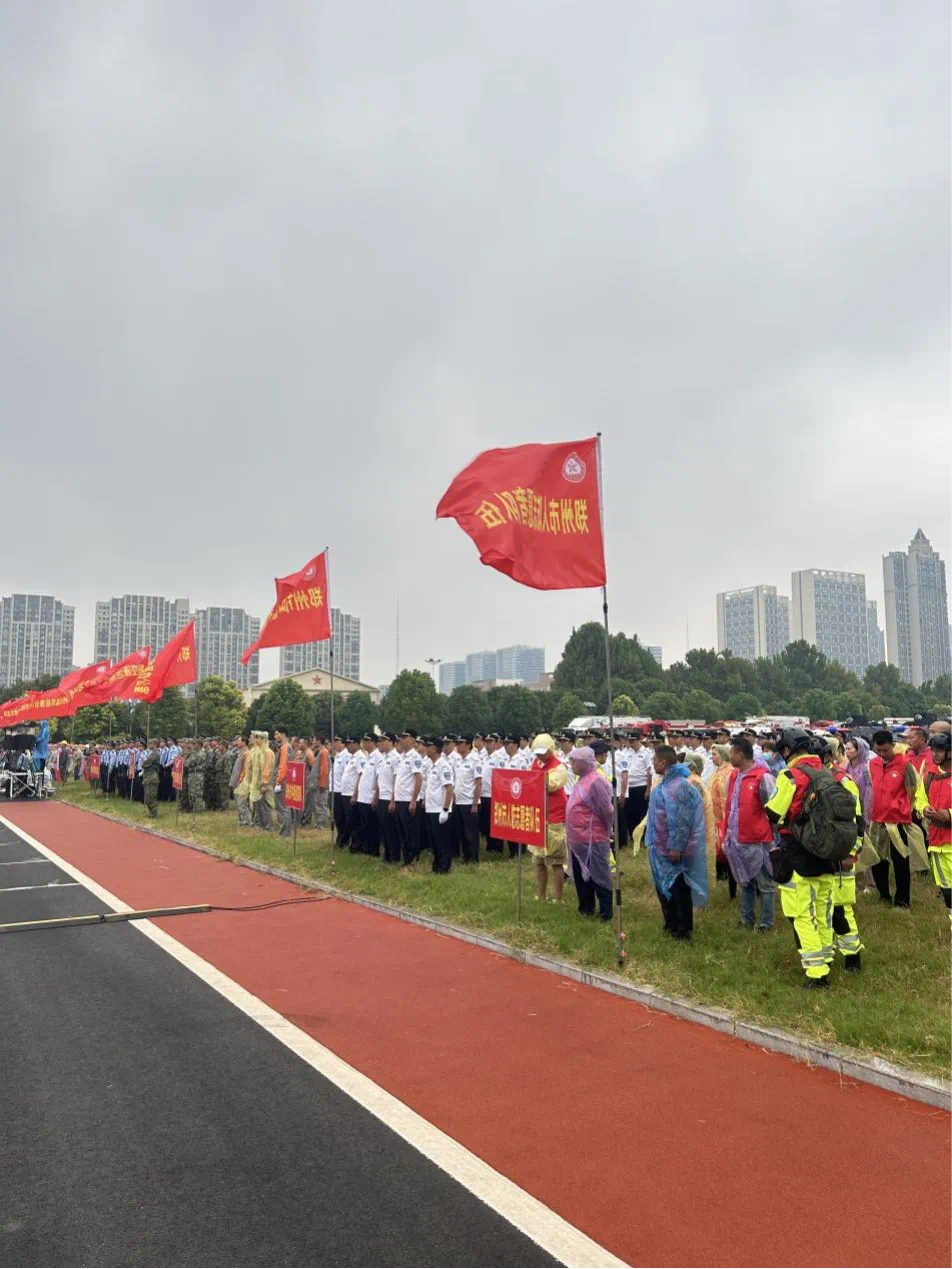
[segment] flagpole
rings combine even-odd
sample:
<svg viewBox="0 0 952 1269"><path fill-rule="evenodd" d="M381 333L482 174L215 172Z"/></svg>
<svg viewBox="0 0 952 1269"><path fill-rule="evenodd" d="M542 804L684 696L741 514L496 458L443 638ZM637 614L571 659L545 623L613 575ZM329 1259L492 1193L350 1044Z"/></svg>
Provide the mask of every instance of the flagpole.
<svg viewBox="0 0 952 1269"><path fill-rule="evenodd" d="M335 791L334 786L334 757L333 746L335 738L334 673L334 633L332 623L332 612L330 606L330 578L329 545L325 550L325 569L329 626L330 630L329 649L330 703L330 734L328 747L329 777L329 822L331 838L331 866L336 867L335 853L336 841L334 806Z"/></svg>
<svg viewBox="0 0 952 1269"><path fill-rule="evenodd" d="M606 681L608 700L609 736L611 759L611 776L613 811L614 849L614 904L618 965L623 966L626 959L625 941L626 937L622 928L621 853L614 725L611 668L609 614L607 592L607 569L606 565L606 582L602 588L606 662ZM602 479L601 432L597 432L597 461L600 519L602 527L604 548L605 523L603 502Z"/></svg>

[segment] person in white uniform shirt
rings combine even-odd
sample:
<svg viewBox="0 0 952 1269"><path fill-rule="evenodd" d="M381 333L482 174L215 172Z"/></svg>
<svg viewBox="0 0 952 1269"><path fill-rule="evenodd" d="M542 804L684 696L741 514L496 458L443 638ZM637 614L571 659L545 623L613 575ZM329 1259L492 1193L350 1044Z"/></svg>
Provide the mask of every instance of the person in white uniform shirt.
<svg viewBox="0 0 952 1269"><path fill-rule="evenodd" d="M518 754L525 766L521 769L530 770L534 761L534 756L531 749L530 744L531 737L520 735L518 739Z"/></svg>
<svg viewBox="0 0 952 1269"><path fill-rule="evenodd" d="M503 852L503 842L491 835L491 816L492 774L494 770L504 768L507 764L508 759L502 739L495 732L486 736L486 756L483 762L482 771L480 821L481 830L486 840L486 851L494 854Z"/></svg>
<svg viewBox="0 0 952 1269"><path fill-rule="evenodd" d="M654 776L653 753L643 744L643 735L640 729L632 731L627 783L626 814L629 838L645 817Z"/></svg>
<svg viewBox="0 0 952 1269"><path fill-rule="evenodd" d="M421 851L425 822L422 804L424 793L424 760L417 748L418 740L416 731L406 730L399 739L393 797L403 856L404 866L409 869L413 868Z"/></svg>
<svg viewBox="0 0 952 1269"><path fill-rule="evenodd" d="M359 742L352 738L345 738L344 747L335 760L335 776L337 795L335 799L335 821L337 825L338 845L350 847L353 843L356 817L351 805L351 800L355 793L359 771L355 760L359 753ZM338 762L340 767L338 774Z"/></svg>
<svg viewBox="0 0 952 1269"><path fill-rule="evenodd" d="M458 762L455 774L454 789L454 813L456 822L463 863L476 863L479 859L479 815L481 796L482 763L472 747L470 737L460 736L457 741Z"/></svg>
<svg viewBox="0 0 952 1269"><path fill-rule="evenodd" d="M452 814L454 791L454 777L451 765L443 756L441 741L434 737L426 739L426 751L431 763L426 782L425 809L430 842L433 853L433 871L440 874L450 873L452 860L449 824Z"/></svg>
<svg viewBox="0 0 952 1269"><path fill-rule="evenodd" d="M627 824L626 803L629 785L631 751L628 733L616 737L616 744L615 755L617 774L617 788L620 844L622 848L629 844L630 837Z"/></svg>
<svg viewBox="0 0 952 1269"><path fill-rule="evenodd" d="M555 755L566 769L567 775L566 792L569 793L577 780L572 764L569 757L575 746L575 739L567 733L560 733L556 738L559 747Z"/></svg>
<svg viewBox="0 0 952 1269"><path fill-rule="evenodd" d="M392 733L383 733L378 739L378 758L376 772L376 791L374 802L380 834L384 849L384 860L389 863L401 863L401 840L397 817L395 794L395 782L399 756L395 748L397 737Z"/></svg>
<svg viewBox="0 0 952 1269"><path fill-rule="evenodd" d="M379 759L376 736L368 733L362 739L361 745L364 755L364 760L359 777L355 797L360 826L360 849L363 853L379 857L380 839L380 827L374 803L376 792L376 770Z"/></svg>

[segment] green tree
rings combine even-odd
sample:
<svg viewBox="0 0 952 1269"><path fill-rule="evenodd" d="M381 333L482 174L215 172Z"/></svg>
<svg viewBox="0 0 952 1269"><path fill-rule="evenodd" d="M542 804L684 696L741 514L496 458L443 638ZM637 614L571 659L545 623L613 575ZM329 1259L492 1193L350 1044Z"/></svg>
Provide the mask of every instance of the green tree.
<svg viewBox="0 0 952 1269"><path fill-rule="evenodd" d="M417 670L403 670L390 684L385 702L385 716L388 729L398 733L407 727L421 734L441 734L444 729L446 698L438 693L430 674Z"/></svg>
<svg viewBox="0 0 952 1269"><path fill-rule="evenodd" d="M493 712L487 693L472 685L461 685L453 690L447 699L445 719L445 725L448 731L454 734L472 735L477 733L484 734L494 728Z"/></svg>
<svg viewBox="0 0 952 1269"><path fill-rule="evenodd" d="M541 730L541 712L537 698L538 694L522 686L515 685L497 688L493 690L496 727L500 733L510 735L526 735L531 738Z"/></svg>
<svg viewBox="0 0 952 1269"><path fill-rule="evenodd" d="M721 702L714 697L710 693L700 689L693 689L686 692L682 699L682 706L686 717L707 722L711 722L723 717L725 711Z"/></svg>
<svg viewBox="0 0 952 1269"><path fill-rule="evenodd" d="M638 714L638 708L632 698L628 695L623 693L616 696L613 701L613 714L616 716L632 716Z"/></svg>
<svg viewBox="0 0 952 1269"><path fill-rule="evenodd" d="M835 697L830 692L817 688L812 688L805 693L802 698L802 709L812 721L830 720L833 716L835 711Z"/></svg>
<svg viewBox="0 0 952 1269"><path fill-rule="evenodd" d="M568 726L573 719L585 715L587 711L584 702L580 696L573 692L567 692L560 697L555 708L552 726L559 731Z"/></svg>
<svg viewBox="0 0 952 1269"><path fill-rule="evenodd" d="M196 685L196 695L194 701L189 702L191 713L197 724L196 728L198 736L212 736L224 739L229 739L245 730L247 713L241 692L236 685L217 676L209 676Z"/></svg>
<svg viewBox="0 0 952 1269"><path fill-rule="evenodd" d="M60 676L52 675L43 675L31 680L19 680L5 687L0 686L0 703L11 700L15 700L24 695L29 691L44 691L57 686L60 681Z"/></svg>
<svg viewBox="0 0 952 1269"><path fill-rule="evenodd" d="M372 733L375 726L379 726L382 718L380 707L374 704L367 692L350 692L340 707L340 717L336 727L340 734L359 738L366 733Z"/></svg>
<svg viewBox="0 0 952 1269"><path fill-rule="evenodd" d="M194 715L194 703L184 697L179 687L174 686L165 689L160 699L151 706L149 714L150 728L153 737L168 737L177 738L191 734Z"/></svg>
<svg viewBox="0 0 952 1269"><path fill-rule="evenodd" d="M566 644L561 658L553 674L552 690L558 695L575 690L587 700L607 701L605 657L605 629L599 622L587 622L574 631ZM622 691L622 680L627 684L643 678L661 685L663 672L637 638L618 633L610 636L610 651L613 683Z"/></svg>
<svg viewBox="0 0 952 1269"><path fill-rule="evenodd" d="M649 696L644 704L644 712L652 719L668 720L683 717L683 711L681 701L675 694L665 691L658 691Z"/></svg>
<svg viewBox="0 0 952 1269"><path fill-rule="evenodd" d="M762 711L761 703L753 693L740 691L735 693L728 698L725 705L726 716L733 720L743 721L747 718L759 715Z"/></svg>
<svg viewBox="0 0 952 1269"><path fill-rule="evenodd" d="M331 737L332 731L342 735L340 720L340 712L345 699L339 692L334 691L334 718L333 729L331 723L331 692L318 692L312 697L313 709L313 734L320 736Z"/></svg>

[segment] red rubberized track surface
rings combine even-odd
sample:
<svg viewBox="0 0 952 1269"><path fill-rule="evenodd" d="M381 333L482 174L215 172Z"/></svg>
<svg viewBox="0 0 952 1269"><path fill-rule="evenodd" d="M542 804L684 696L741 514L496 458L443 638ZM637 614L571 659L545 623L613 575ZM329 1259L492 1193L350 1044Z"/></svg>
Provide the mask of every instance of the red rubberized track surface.
<svg viewBox="0 0 952 1269"><path fill-rule="evenodd" d="M950 1122L947 1113L794 1061L349 903L337 900L248 914L217 912L158 921L167 931L630 1265L788 1265L949 1266ZM138 908L206 902L236 905L301 895L296 887L60 805L13 805L2 813L127 903Z"/></svg>

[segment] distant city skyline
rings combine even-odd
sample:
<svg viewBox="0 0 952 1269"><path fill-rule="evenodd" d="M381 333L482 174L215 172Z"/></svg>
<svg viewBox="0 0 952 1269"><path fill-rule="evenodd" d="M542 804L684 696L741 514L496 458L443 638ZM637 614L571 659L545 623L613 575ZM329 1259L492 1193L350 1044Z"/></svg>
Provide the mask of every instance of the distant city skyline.
<svg viewBox="0 0 952 1269"><path fill-rule="evenodd" d="M540 683L545 673L545 647L536 645L516 644L492 650L486 650L467 654L464 659L435 663L434 678L440 692L448 695L458 686L494 682L533 685Z"/></svg>

